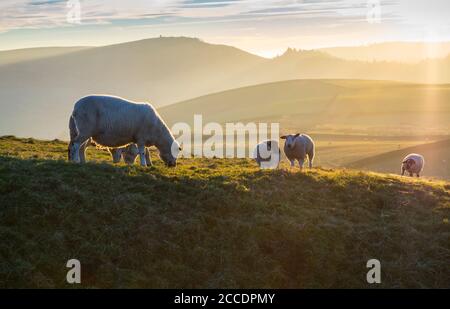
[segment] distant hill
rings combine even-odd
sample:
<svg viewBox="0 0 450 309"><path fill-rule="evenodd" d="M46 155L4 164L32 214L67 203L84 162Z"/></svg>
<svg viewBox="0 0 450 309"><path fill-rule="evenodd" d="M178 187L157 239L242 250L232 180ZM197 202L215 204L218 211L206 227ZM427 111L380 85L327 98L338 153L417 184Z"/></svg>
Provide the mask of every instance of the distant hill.
<svg viewBox="0 0 450 309"><path fill-rule="evenodd" d="M433 58L446 58L450 53L450 42L429 42L425 43L421 42L388 42L384 43L379 43L362 46L337 47L325 48L319 49L333 56L347 60L370 61L380 61L403 62L414 63Z"/></svg>
<svg viewBox="0 0 450 309"><path fill-rule="evenodd" d="M433 176L450 180L450 140L444 140L442 141L425 144L406 148L359 160L355 162L348 164L349 167L354 168L369 170L386 173L399 173L402 160L408 153L417 153L422 154L425 158L425 167L422 175L427 176Z"/></svg>
<svg viewBox="0 0 450 309"><path fill-rule="evenodd" d="M35 60L57 56L86 49L89 47L45 47L43 48L33 48L13 50L4 51L0 51L0 66L13 64L22 62Z"/></svg>
<svg viewBox="0 0 450 309"><path fill-rule="evenodd" d="M423 62L418 64L407 64L380 62L372 63L357 61L342 60L320 51L306 51L289 49L281 56L274 59L267 59L253 55L230 46L209 44L197 39L185 38L158 38L94 48L76 50L66 53L58 53L41 49L11 52L7 59L23 59L23 61L0 66L0 134L10 134L50 138L67 138L67 120L76 100L83 96L93 93L104 93L116 95L138 101L149 101L158 107L212 93L252 85L294 79L359 79L396 80L412 82L450 82L450 71L446 69L450 63L450 58Z"/></svg>
<svg viewBox="0 0 450 309"><path fill-rule="evenodd" d="M76 100L83 96L93 93L104 93L117 95L139 101L149 101L156 105L165 104L223 89L238 87L242 85L241 80L232 77L240 75L242 71L247 70L267 60L228 46L206 44L197 39L181 38L158 38L84 50L64 55L13 64L0 67L0 132L26 136L30 135L44 137L67 137L67 120Z"/></svg>
<svg viewBox="0 0 450 309"><path fill-rule="evenodd" d="M415 135L448 134L450 130L450 85L427 85L382 81L340 80L291 80L235 89L204 96L168 106L158 109L169 124L182 121L192 123L194 114L202 114L205 122L214 121L221 123L232 121L251 121L280 122L282 132L290 132L297 130L309 132L384 135Z"/></svg>

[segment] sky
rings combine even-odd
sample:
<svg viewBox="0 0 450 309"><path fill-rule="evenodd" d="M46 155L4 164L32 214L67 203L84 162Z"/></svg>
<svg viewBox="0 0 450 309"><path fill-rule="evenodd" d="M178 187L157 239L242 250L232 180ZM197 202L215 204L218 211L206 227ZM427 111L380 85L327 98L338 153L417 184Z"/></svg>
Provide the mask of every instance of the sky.
<svg viewBox="0 0 450 309"><path fill-rule="evenodd" d="M49 46L99 46L160 36L179 36L196 37L211 43L231 45L265 57L272 57L282 53L287 47L306 49L339 46L351 46L390 41L450 41L450 1L444 0L238 0L0 0L0 50Z"/></svg>

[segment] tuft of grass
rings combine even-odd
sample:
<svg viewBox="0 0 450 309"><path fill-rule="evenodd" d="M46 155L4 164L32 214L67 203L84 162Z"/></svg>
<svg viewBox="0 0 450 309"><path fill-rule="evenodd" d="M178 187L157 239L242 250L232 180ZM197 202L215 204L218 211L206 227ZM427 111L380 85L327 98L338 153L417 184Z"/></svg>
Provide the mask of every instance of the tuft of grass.
<svg viewBox="0 0 450 309"><path fill-rule="evenodd" d="M450 184L444 181L421 180L351 170L321 169L301 172L284 168L273 171L261 171L248 159L181 159L176 169L168 169L157 159L153 168L110 164L106 151L90 150L88 156L92 163L77 165L65 161L66 143L58 141L44 141L3 137L0 141L0 273L0 287L51 287L73 287L66 283L66 262L74 257L82 263L82 288L258 288L450 288L450 271L448 264L450 253L450 226L447 221L450 214ZM366 283L366 262L373 258L380 260L382 268L382 284L374 286Z"/></svg>

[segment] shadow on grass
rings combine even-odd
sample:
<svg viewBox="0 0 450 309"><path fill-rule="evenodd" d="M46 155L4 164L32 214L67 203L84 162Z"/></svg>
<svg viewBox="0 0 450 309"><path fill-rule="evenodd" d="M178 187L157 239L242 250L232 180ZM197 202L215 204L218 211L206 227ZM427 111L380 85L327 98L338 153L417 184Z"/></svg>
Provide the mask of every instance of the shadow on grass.
<svg viewBox="0 0 450 309"><path fill-rule="evenodd" d="M158 166L148 169L132 166L113 166L109 164L73 164L62 161L44 160L24 160L0 156L0 238L8 240L1 243L0 283L4 287L69 287L65 281L67 259L78 258L82 265L82 287L237 288L367 287L365 280L365 264L369 258L377 257L382 261L385 273L382 287L444 287L450 277L447 262L449 228L442 221L445 211L449 198L445 189L414 183L407 183L395 178L383 178L362 173L318 170L305 173L293 173L285 171L261 171L244 162L220 162L207 169L207 161L191 161L174 170Z"/></svg>

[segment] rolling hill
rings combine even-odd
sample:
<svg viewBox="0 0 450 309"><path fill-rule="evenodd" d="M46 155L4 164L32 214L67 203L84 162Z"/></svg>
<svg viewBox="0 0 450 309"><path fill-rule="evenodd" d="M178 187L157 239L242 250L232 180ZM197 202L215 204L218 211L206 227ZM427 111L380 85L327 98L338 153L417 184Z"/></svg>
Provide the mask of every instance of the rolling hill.
<svg viewBox="0 0 450 309"><path fill-rule="evenodd" d="M10 52L12 58L27 60L0 66L0 134L10 134L48 138L67 138L67 119L76 100L83 96L93 93L106 93L120 96L139 101L149 101L158 107L211 93L258 84L294 79L364 79L397 80L413 82L450 82L450 71L445 69L450 65L450 58L426 61L416 64L404 64L388 62L368 62L343 60L319 51L306 51L289 49L283 56L272 59L261 58L230 46L208 44L197 39L185 38L157 38L133 42L78 50L62 54L46 54L44 49L31 50Z"/></svg>
<svg viewBox="0 0 450 309"><path fill-rule="evenodd" d="M450 85L427 85L382 81L342 80L292 80L240 88L204 96L168 106L159 109L160 113L169 124L180 122L192 123L194 114L202 114L205 122L213 121L221 123L243 121L279 122L282 133L297 131L303 131L321 133L333 133L383 135L417 135L450 134Z"/></svg>
<svg viewBox="0 0 450 309"><path fill-rule="evenodd" d="M104 163L110 160L104 151L90 150L88 156L92 162L84 165L65 163L67 145L63 142L0 137L0 238L5 241L0 242L0 288L66 288L67 261L75 257L81 261L81 288L381 288L448 288L450 275L448 264L450 226L448 222L450 202L450 183L443 181L420 180L358 171L316 169L302 173L287 170L285 163L279 171L260 171L254 162L243 159L181 159L176 169L165 168L158 158L152 168ZM378 258L382 265L382 284L375 286L366 283L367 260Z"/></svg>
<svg viewBox="0 0 450 309"><path fill-rule="evenodd" d="M47 47L45 48L31 48L14 50L0 51L0 67L5 65L9 65L18 63L22 62L31 61L53 57L62 55L83 50L89 47Z"/></svg>
<svg viewBox="0 0 450 309"><path fill-rule="evenodd" d="M241 71L258 64L264 59L228 46L206 44L197 39L179 38L160 38L89 49L63 55L12 64L0 68L0 132L28 136L53 137L66 138L67 120L77 99L90 93L107 93L121 96L134 100L149 101L157 106L219 90L241 86L239 79L235 81L230 77L239 75Z"/></svg>
<svg viewBox="0 0 450 309"><path fill-rule="evenodd" d="M410 153L419 153L425 156L425 167L422 175L443 178L449 180L450 178L450 139L436 142L424 144L406 148L399 150L387 152L382 154L359 160L347 165L351 168L363 169L385 173L399 173L400 168L400 164L405 156Z"/></svg>

